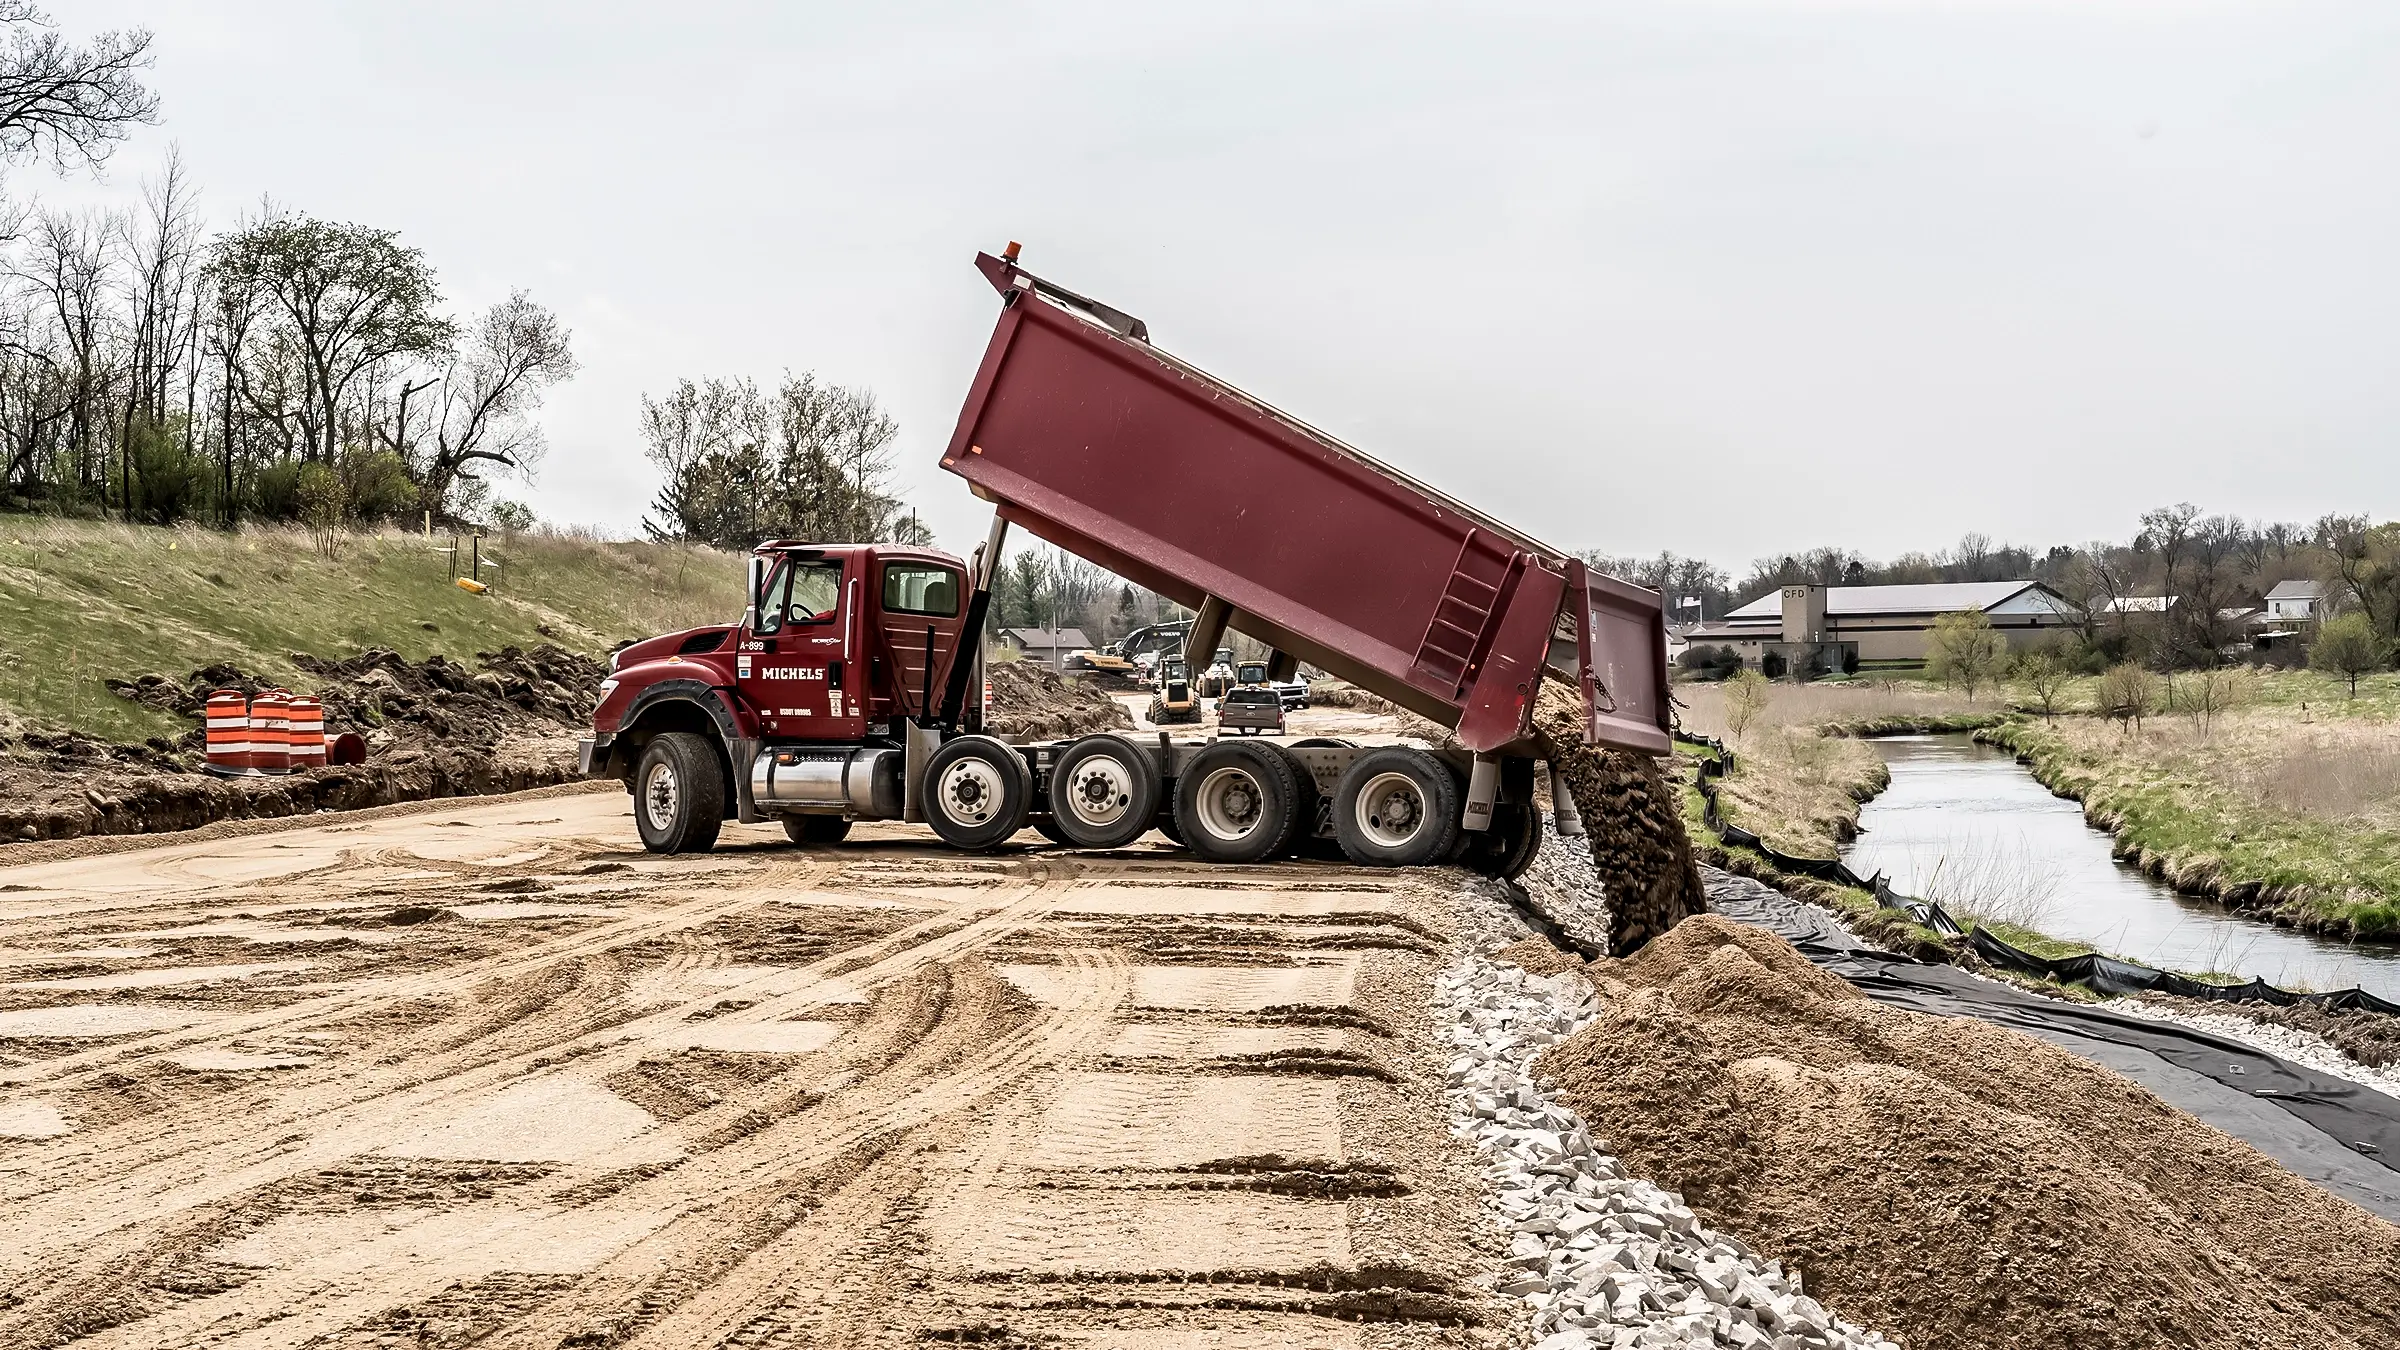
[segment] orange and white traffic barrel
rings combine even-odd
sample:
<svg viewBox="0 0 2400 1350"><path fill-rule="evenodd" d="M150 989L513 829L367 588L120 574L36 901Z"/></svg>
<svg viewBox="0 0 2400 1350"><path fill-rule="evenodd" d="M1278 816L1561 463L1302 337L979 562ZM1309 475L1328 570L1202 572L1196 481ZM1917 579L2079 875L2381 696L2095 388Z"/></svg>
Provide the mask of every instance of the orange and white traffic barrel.
<svg viewBox="0 0 2400 1350"><path fill-rule="evenodd" d="M289 739L288 764L294 771L326 765L326 752L321 701L315 696L295 695L289 701Z"/></svg>
<svg viewBox="0 0 2400 1350"><path fill-rule="evenodd" d="M228 776L246 775L250 770L249 707L247 699L240 691L219 689L208 697L205 714L206 766L209 771Z"/></svg>
<svg viewBox="0 0 2400 1350"><path fill-rule="evenodd" d="M252 700L250 711L251 766L257 772L274 775L289 773L289 695L281 690L265 690Z"/></svg>

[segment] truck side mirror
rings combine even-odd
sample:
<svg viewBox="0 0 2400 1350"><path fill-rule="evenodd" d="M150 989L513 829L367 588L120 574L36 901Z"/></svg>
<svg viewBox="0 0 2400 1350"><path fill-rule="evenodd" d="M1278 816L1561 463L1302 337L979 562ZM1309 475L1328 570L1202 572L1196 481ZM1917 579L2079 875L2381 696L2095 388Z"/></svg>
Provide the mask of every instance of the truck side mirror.
<svg viewBox="0 0 2400 1350"><path fill-rule="evenodd" d="M753 632L757 630L767 570L767 559L754 553L747 558L746 608L744 618L744 629Z"/></svg>

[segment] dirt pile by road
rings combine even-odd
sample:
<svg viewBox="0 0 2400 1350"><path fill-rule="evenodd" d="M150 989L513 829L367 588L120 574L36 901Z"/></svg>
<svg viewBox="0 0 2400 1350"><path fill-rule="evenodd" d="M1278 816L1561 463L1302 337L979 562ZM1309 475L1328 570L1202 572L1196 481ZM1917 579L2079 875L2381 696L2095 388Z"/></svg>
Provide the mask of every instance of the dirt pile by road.
<svg viewBox="0 0 2400 1350"><path fill-rule="evenodd" d="M2108 1345L2386 1346L2400 1329L2400 1228L2365 1214L2110 1072L2011 1030L1877 1006L1776 938L1706 915L1687 921L1629 958L1587 967L1602 995L1602 1016L1542 1060L1566 1100L1641 1174L1680 1190L1704 1218L1800 1265L1813 1293L1922 1350Z"/></svg>
<svg viewBox="0 0 2400 1350"><path fill-rule="evenodd" d="M1706 912L1706 899L1679 807L1679 793L1649 756L1589 747L1583 740L1583 709L1579 698L1554 682L1544 681L1536 700L1535 733L1545 755L1566 781L1586 831L1587 842L1608 900L1611 954L1627 955L1663 934L1690 915Z"/></svg>
<svg viewBox="0 0 2400 1350"><path fill-rule="evenodd" d="M225 779L203 772L205 737L199 723L210 691L229 687L251 695L274 682L227 665L206 666L178 680L158 674L107 682L117 696L194 720L184 735L131 747L23 725L0 727L0 842L187 829L219 820L290 815L547 786L575 777L572 740L588 723L605 663L547 645L529 653L513 647L479 655L476 669L438 656L416 663L381 648L339 661L294 654L294 663L312 676L301 690L323 700L328 735L357 731L370 745L367 764L318 769L277 778Z"/></svg>
<svg viewBox="0 0 2400 1350"><path fill-rule="evenodd" d="M1132 715L1094 680L1069 681L1029 660L989 663L986 671L992 687L986 730L995 735L1017 735L1040 739L1068 737L1104 731L1133 729Z"/></svg>

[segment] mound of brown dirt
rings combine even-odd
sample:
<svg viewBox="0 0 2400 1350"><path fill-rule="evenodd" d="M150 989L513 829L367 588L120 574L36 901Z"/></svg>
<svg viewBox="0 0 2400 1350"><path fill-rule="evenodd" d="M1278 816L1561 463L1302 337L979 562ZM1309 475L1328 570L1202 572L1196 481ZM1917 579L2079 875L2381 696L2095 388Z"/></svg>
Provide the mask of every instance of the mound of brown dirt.
<svg viewBox="0 0 2400 1350"><path fill-rule="evenodd" d="M1679 793L1648 756L1596 748L1584 743L1581 699L1557 683L1546 679L1538 693L1534 729L1544 753L1566 781L1584 825L1587 841L1608 901L1611 953L1620 956L1636 951L1690 915L1706 912L1705 895L1682 818Z"/></svg>
<svg viewBox="0 0 2400 1350"><path fill-rule="evenodd" d="M605 662L545 644L529 653L512 646L477 655L478 670L437 655L415 663L388 649L373 648L348 659L331 660L294 653L292 663L312 677L301 690L322 700L328 731L386 732L385 743L489 747L508 737L586 728L607 670ZM251 695L272 682L227 664L197 669L179 683L158 675L107 682L112 692L144 705L197 718L203 714L208 694L217 689L236 689ZM200 747L196 732L184 738L188 749Z"/></svg>
<svg viewBox="0 0 2400 1350"><path fill-rule="evenodd" d="M1599 1019L1541 1061L1563 1095L1635 1171L1682 1192L1711 1222L1801 1266L1813 1294L1921 1350L2089 1345L2363 1347L2400 1344L2400 1228L2368 1215L2106 1070L2018 1033L1975 1021L1910 1013L1873 1004L1775 937L1704 915L1683 923L1632 958L1591 965L1605 1008Z"/></svg>
<svg viewBox="0 0 2400 1350"><path fill-rule="evenodd" d="M1038 739L1061 738L1113 730L1131 730L1134 725L1130 713L1093 681L1065 680L1032 661L991 662L986 668L992 687L986 730L994 735L1015 735Z"/></svg>
<svg viewBox="0 0 2400 1350"><path fill-rule="evenodd" d="M437 656L420 663L378 648L339 662L295 654L293 663L309 675L299 690L322 699L328 733L360 732L372 747L367 765L318 769L279 778L225 779L202 772L205 735L198 723L210 691L230 687L251 695L272 682L227 665L205 667L177 681L157 674L107 683L120 697L194 719L194 726L175 741L157 737L141 747L116 746L76 733L22 727L0 732L0 842L190 829L219 820L290 815L547 786L575 778L571 739L588 726L605 663L546 645L529 653L513 647L478 655L478 669Z"/></svg>

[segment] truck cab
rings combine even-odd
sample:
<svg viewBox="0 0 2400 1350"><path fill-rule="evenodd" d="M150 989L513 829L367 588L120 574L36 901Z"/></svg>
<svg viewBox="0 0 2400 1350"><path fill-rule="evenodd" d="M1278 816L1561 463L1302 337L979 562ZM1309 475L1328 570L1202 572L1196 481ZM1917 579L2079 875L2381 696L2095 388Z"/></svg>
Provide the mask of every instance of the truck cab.
<svg viewBox="0 0 2400 1350"><path fill-rule="evenodd" d="M907 725L934 720L967 622L966 564L940 551L885 545L825 545L779 540L762 544L750 557L748 599L740 622L655 637L620 650L612 660L590 738L578 750L585 773L619 777L635 795L637 826L678 850L708 846L724 817L755 821L773 813L800 816L891 804L899 795L899 769ZM821 836L835 827L819 823L806 828ZM980 722L980 705L962 719Z"/></svg>

